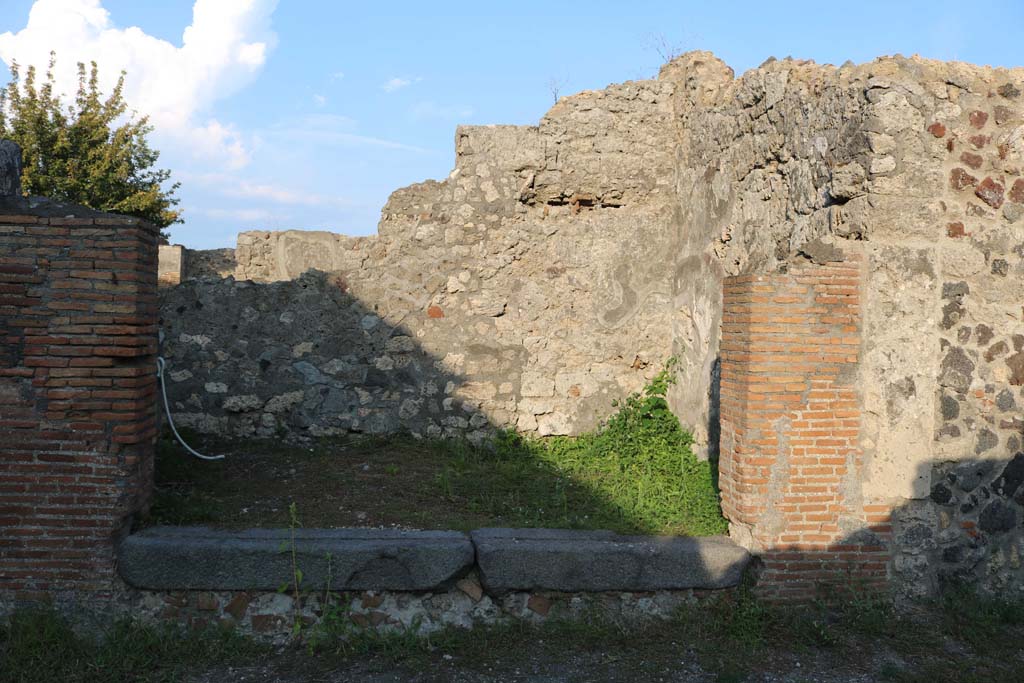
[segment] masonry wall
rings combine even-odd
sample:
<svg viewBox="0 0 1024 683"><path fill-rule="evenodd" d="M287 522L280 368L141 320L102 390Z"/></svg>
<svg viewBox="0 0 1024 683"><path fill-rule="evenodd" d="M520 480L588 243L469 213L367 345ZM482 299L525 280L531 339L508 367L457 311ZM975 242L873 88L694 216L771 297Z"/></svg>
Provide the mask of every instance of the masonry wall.
<svg viewBox="0 0 1024 683"><path fill-rule="evenodd" d="M824 536L890 525L885 574L905 594L930 594L948 580L966 580L996 592L1024 590L1024 70L886 56L864 65L772 60L739 76L710 53L690 53L666 65L657 78L562 98L537 126L460 127L454 169L446 180L396 190L384 208L377 237L352 238L329 233L243 232L234 253L234 278L191 278L166 292L161 315L172 361L172 399L184 423L211 432L298 436L407 429L419 434L482 436L497 426L541 435L573 434L596 426L615 400L640 387L668 356L678 356L678 379L669 398L699 452L714 458L752 415L727 416L733 434L725 444L722 413L726 406L723 282L748 276L774 277L807 262L824 267L838 254L861 259L858 359L841 375L855 393L859 414L856 463L851 460L836 489L844 522ZM751 515L725 501L736 527L766 551L784 541L771 506Z"/></svg>
<svg viewBox="0 0 1024 683"><path fill-rule="evenodd" d="M139 221L21 196L0 199L0 606L64 591L102 595L115 588L114 546L128 530L132 515L147 507L151 493L153 444L156 434L156 228Z"/></svg>
<svg viewBox="0 0 1024 683"><path fill-rule="evenodd" d="M164 354L171 364L169 391L179 423L204 431L238 435L287 435L298 438L354 432L386 433L404 430L426 436L465 435L478 439L502 427L540 435L574 434L591 429L613 411L613 401L641 388L671 355L670 317L673 265L665 256L676 251L671 83L645 80L562 99L537 126L459 127L454 171L444 182L429 181L396 191L384 207L377 237L354 238L322 232L246 232L238 237L235 278L195 277L162 292ZM304 276L312 268L326 274Z"/></svg>
<svg viewBox="0 0 1024 683"><path fill-rule="evenodd" d="M1022 335L1021 203L1011 197L1024 165L1024 121L1022 72L898 57L836 68L795 61L770 62L735 79L723 78L704 55L701 66L682 61L666 66L695 75L677 109L683 130L679 175L684 249L679 253L674 331L685 377L711 375L706 395L681 382L674 397L678 413L690 422L708 406L709 434L716 429L715 362L726 360L718 347L719 285L723 277L756 274L774 277L795 258L828 258L831 249L856 250L864 260L860 359L857 371L862 466L854 481L866 502L892 512L887 575L900 596L931 594L950 581L964 581L1000 594L1021 592L1022 527L1018 473L1022 468L1019 386L1014 383L1015 335Z"/></svg>
<svg viewBox="0 0 1024 683"><path fill-rule="evenodd" d="M850 253L841 262L791 265L784 274L735 276L725 280L722 343L722 448L720 471L723 509L731 523L730 534L755 550L765 564L758 587L764 595L778 600L801 599L831 589L883 587L887 577L889 534L888 509L865 500L862 494L861 403L858 386L860 365L862 258Z"/></svg>

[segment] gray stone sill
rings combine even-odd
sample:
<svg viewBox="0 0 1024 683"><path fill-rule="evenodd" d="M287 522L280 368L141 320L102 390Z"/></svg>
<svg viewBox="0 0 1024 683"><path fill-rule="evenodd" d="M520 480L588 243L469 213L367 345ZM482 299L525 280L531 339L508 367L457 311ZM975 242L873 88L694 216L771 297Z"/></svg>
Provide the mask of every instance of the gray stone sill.
<svg viewBox="0 0 1024 683"><path fill-rule="evenodd" d="M120 544L118 568L123 579L133 587L152 590L274 590L293 583L293 547L296 567L301 570L303 590L430 591L448 588L475 568L489 594L502 594L513 590L586 591L641 591L727 588L738 584L750 559L748 552L725 537L668 537L620 536L611 532L538 529L482 529L467 534L458 532L357 529L296 529L293 542L289 529L220 530L203 527L154 527L128 537Z"/></svg>

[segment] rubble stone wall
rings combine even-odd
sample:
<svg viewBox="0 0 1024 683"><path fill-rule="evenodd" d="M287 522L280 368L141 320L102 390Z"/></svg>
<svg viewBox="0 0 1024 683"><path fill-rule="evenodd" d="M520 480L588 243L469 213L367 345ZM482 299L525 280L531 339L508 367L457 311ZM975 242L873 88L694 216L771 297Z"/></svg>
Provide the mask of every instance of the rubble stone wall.
<svg viewBox="0 0 1024 683"><path fill-rule="evenodd" d="M244 233L238 237L236 279L188 279L163 295L164 351L172 367L170 392L181 424L223 433L320 435L356 431L481 436L500 427L544 435L577 433L592 428L612 410L612 401L640 388L671 354L672 256L677 250L671 83L650 80L563 99L537 127L479 127L458 129L456 168L445 182L427 182L397 191L385 206L378 237L354 238L320 232ZM313 267L327 274L299 277Z"/></svg>
<svg viewBox="0 0 1024 683"><path fill-rule="evenodd" d="M535 127L462 127L456 133L456 165L450 177L397 190L384 208L378 236L358 238L322 233L242 233L233 279L190 278L164 295L165 350L177 373L170 392L184 423L227 433L315 434L406 429L422 434L479 436L502 426L542 435L579 433L596 425L615 399L640 387L669 355L680 359L670 402L705 454L716 458L721 429L723 282L727 277L779 276L798 263L830 263L837 252L862 259L860 343L856 374L859 464L840 482L873 507L871 524L889 525L886 574L912 591L931 592L942 580L964 578L998 590L1021 587L1024 406L1024 71L897 57L838 67L791 60L769 62L738 77L709 53L690 53L664 66L658 78L565 97ZM752 523L778 523L777 514Z"/></svg>
<svg viewBox="0 0 1024 683"><path fill-rule="evenodd" d="M1003 72L965 65L886 59L871 65L839 69L839 81L824 87L849 91L842 109L844 154L828 160L829 176L822 210L811 212L811 237L778 249L780 256L828 260L843 250L863 254L864 270L860 356L856 387L862 464L856 474L831 489L863 503L862 531L882 540L890 533L888 575L905 595L929 594L948 581L967 581L1000 593L1024 591L1021 569L1024 463L1022 453L1020 348L1024 348L1024 267L1021 260L1024 140L1020 71ZM749 521L736 511L729 516L768 557L780 549L810 571L805 544L782 535L789 511L779 507ZM791 265L764 251L746 270L780 279ZM767 458L771 443L749 453L723 437L723 466L734 459ZM821 511L818 529L824 536L845 517L838 508ZM767 502L743 488L736 502L763 505ZM837 537L823 551L835 551L849 544ZM799 572L791 572L779 582L796 586ZM727 272L748 250L726 261ZM744 420L756 418L747 402Z"/></svg>

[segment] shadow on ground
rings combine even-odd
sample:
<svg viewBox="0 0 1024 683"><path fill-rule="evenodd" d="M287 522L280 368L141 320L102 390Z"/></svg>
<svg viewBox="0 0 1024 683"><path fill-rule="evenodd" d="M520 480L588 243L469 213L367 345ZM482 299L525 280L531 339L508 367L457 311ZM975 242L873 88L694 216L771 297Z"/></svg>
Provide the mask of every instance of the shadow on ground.
<svg viewBox="0 0 1024 683"><path fill-rule="evenodd" d="M420 309L397 315L369 309L349 292L341 276L312 271L294 280L265 284L224 280L191 280L162 293L163 354L168 358L168 391L177 423L185 426L201 450L226 455L224 462L193 461L172 440L161 441L157 462L158 496L152 521L179 524L220 524L232 527L288 525L291 502L306 527L373 526L463 530L491 526L603 529L642 534L705 535L725 532L710 464L696 461L688 437L659 394L605 409L612 422L599 434L576 439L523 440L504 430L511 413L495 408L506 393L509 401L520 395L525 348L477 344L459 346L460 332L454 328L451 348L425 349L408 327L384 320L424 314ZM453 369L457 366L472 374L472 381Z"/></svg>

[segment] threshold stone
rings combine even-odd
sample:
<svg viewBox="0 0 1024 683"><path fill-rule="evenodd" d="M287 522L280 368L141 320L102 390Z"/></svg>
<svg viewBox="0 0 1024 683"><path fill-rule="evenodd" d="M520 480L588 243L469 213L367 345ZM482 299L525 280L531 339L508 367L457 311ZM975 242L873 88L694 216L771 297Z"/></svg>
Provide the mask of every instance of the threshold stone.
<svg viewBox="0 0 1024 683"><path fill-rule="evenodd" d="M276 590L283 585L293 586L291 532L287 529L220 530L203 527L166 527L149 528L126 538L120 546L118 564L122 579L136 588L159 590ZM302 589L373 590L422 591L448 586L467 572L474 562L474 549L467 534L447 531L412 531L361 529L296 529L295 536L296 567L302 572Z"/></svg>
<svg viewBox="0 0 1024 683"><path fill-rule="evenodd" d="M621 536L612 532L538 529L506 529L494 528L471 531L482 583L488 592L498 594L510 591L546 590L567 592L590 591L647 591L689 589L719 589L738 585L750 560L748 551L724 536L696 537Z"/></svg>

